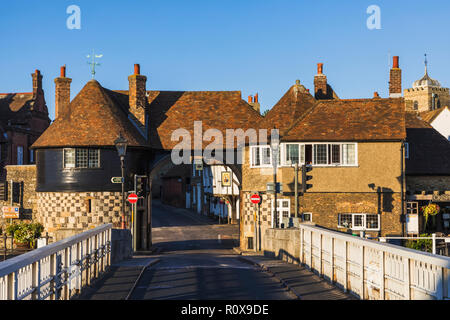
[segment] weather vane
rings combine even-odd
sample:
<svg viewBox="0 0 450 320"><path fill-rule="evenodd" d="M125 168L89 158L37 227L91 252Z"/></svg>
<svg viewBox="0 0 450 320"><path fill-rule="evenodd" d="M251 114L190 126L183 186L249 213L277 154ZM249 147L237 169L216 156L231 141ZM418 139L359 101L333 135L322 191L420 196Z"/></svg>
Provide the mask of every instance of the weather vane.
<svg viewBox="0 0 450 320"><path fill-rule="evenodd" d="M103 56L102 54L96 55L93 49L92 54L92 55L89 55L88 53L87 57L89 60L89 58L93 59L89 62L90 61L86 62L90 65L91 69L92 78L94 79L95 75L95 66L99 66L101 64L95 61L96 58L101 58Z"/></svg>

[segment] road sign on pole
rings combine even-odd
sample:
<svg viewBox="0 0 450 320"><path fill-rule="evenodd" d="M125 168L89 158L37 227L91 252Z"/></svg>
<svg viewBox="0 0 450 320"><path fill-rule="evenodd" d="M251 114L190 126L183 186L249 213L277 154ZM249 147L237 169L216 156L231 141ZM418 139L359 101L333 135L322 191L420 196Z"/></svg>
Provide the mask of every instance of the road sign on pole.
<svg viewBox="0 0 450 320"><path fill-rule="evenodd" d="M253 194L250 199L252 203L257 204L259 204L261 201L261 197L257 194Z"/></svg>
<svg viewBox="0 0 450 320"><path fill-rule="evenodd" d="M133 193L129 195L127 199L129 202L129 203L133 204L137 202L138 200L138 196L134 193Z"/></svg>
<svg viewBox="0 0 450 320"><path fill-rule="evenodd" d="M112 177L111 180L112 183L122 183L122 179L124 178L121 177Z"/></svg>

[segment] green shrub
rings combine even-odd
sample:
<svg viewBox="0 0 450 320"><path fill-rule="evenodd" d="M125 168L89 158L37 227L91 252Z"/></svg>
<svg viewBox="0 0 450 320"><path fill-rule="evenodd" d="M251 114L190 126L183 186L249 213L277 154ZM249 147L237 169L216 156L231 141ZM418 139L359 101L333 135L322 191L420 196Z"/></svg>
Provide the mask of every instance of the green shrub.
<svg viewBox="0 0 450 320"><path fill-rule="evenodd" d="M419 240L407 240L406 243L406 247L409 248L422 251L428 252L432 253L432 239L421 239ZM420 234L419 237L431 237L431 234Z"/></svg>
<svg viewBox="0 0 450 320"><path fill-rule="evenodd" d="M39 223L34 223L21 222L9 224L6 228L6 232L9 234L14 234L14 240L18 243L29 243L30 247L34 247L37 239L40 237L44 229L43 225Z"/></svg>

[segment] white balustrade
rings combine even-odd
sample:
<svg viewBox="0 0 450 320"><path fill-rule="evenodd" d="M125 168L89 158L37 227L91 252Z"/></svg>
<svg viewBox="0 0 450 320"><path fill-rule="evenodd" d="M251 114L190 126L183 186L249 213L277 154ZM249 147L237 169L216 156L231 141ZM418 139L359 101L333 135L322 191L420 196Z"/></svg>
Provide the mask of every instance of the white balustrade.
<svg viewBox="0 0 450 320"><path fill-rule="evenodd" d="M300 224L300 262L316 273L345 290L363 299L384 300L398 299L402 300L435 299L450 299L450 258L419 251L394 245L361 238L305 224Z"/></svg>
<svg viewBox="0 0 450 320"><path fill-rule="evenodd" d="M110 265L111 257L111 234L112 224L106 224L96 228L65 239L4 261L0 263L0 300L51 300L68 299L75 294L79 293L82 287L87 285Z"/></svg>

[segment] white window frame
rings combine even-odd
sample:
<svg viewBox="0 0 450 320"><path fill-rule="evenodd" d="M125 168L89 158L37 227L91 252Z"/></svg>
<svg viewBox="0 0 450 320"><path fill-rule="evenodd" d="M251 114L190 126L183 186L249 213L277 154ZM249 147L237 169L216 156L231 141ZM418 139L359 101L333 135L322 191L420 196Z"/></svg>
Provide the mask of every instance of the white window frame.
<svg viewBox="0 0 450 320"><path fill-rule="evenodd" d="M308 222L313 222L313 216L312 212L304 212L306 213L302 213L302 221L305 222L305 217L304 219L305 215L309 215L309 220L306 220Z"/></svg>
<svg viewBox="0 0 450 320"><path fill-rule="evenodd" d="M278 225L280 226L282 221L281 218L282 218L282 214L280 214L283 210L286 211L282 206L283 202L286 201L288 202L288 206L289 210L288 217L291 217L291 203L290 198L277 198L277 207L278 221ZM272 199L271 204L271 228L275 228L275 222L274 218L275 214L274 205L274 199Z"/></svg>
<svg viewBox="0 0 450 320"><path fill-rule="evenodd" d="M254 146L250 146L250 155L249 153L250 167L253 168L262 168L266 167L267 168L272 167L272 151L269 145L258 145ZM263 157L262 150L268 148L269 150L269 164L263 164ZM254 162L254 156L253 156L255 152L258 152L260 161L260 165L256 165ZM258 150L256 151L253 150Z"/></svg>
<svg viewBox="0 0 450 320"><path fill-rule="evenodd" d="M299 145L299 165L305 164L306 156L305 152L307 144L312 146L312 166L317 167L358 167L358 143L354 142L331 142L303 143L287 142L281 144L280 148L281 152L281 167L290 167L294 164L287 160L286 149L286 145L291 144L289 145L295 144ZM317 164L315 160L316 160L314 155L315 145L323 145L327 145L326 152L326 164ZM355 163L349 164L344 161L344 146L349 144L354 145L355 147ZM331 156L328 145L330 145L332 150L332 145L339 145L340 155L340 163L328 163Z"/></svg>
<svg viewBox="0 0 450 320"><path fill-rule="evenodd" d="M368 213L340 213L338 216L338 228L348 228L348 227L343 226L341 222L341 215L345 215L344 214L353 216L352 217L352 224L350 228L349 226L349 229L356 231L380 231L381 223L381 216L380 214ZM367 225L367 216L377 216L378 220L377 225L378 223L378 228L368 228ZM362 217L362 226L355 226L355 219L358 215Z"/></svg>

